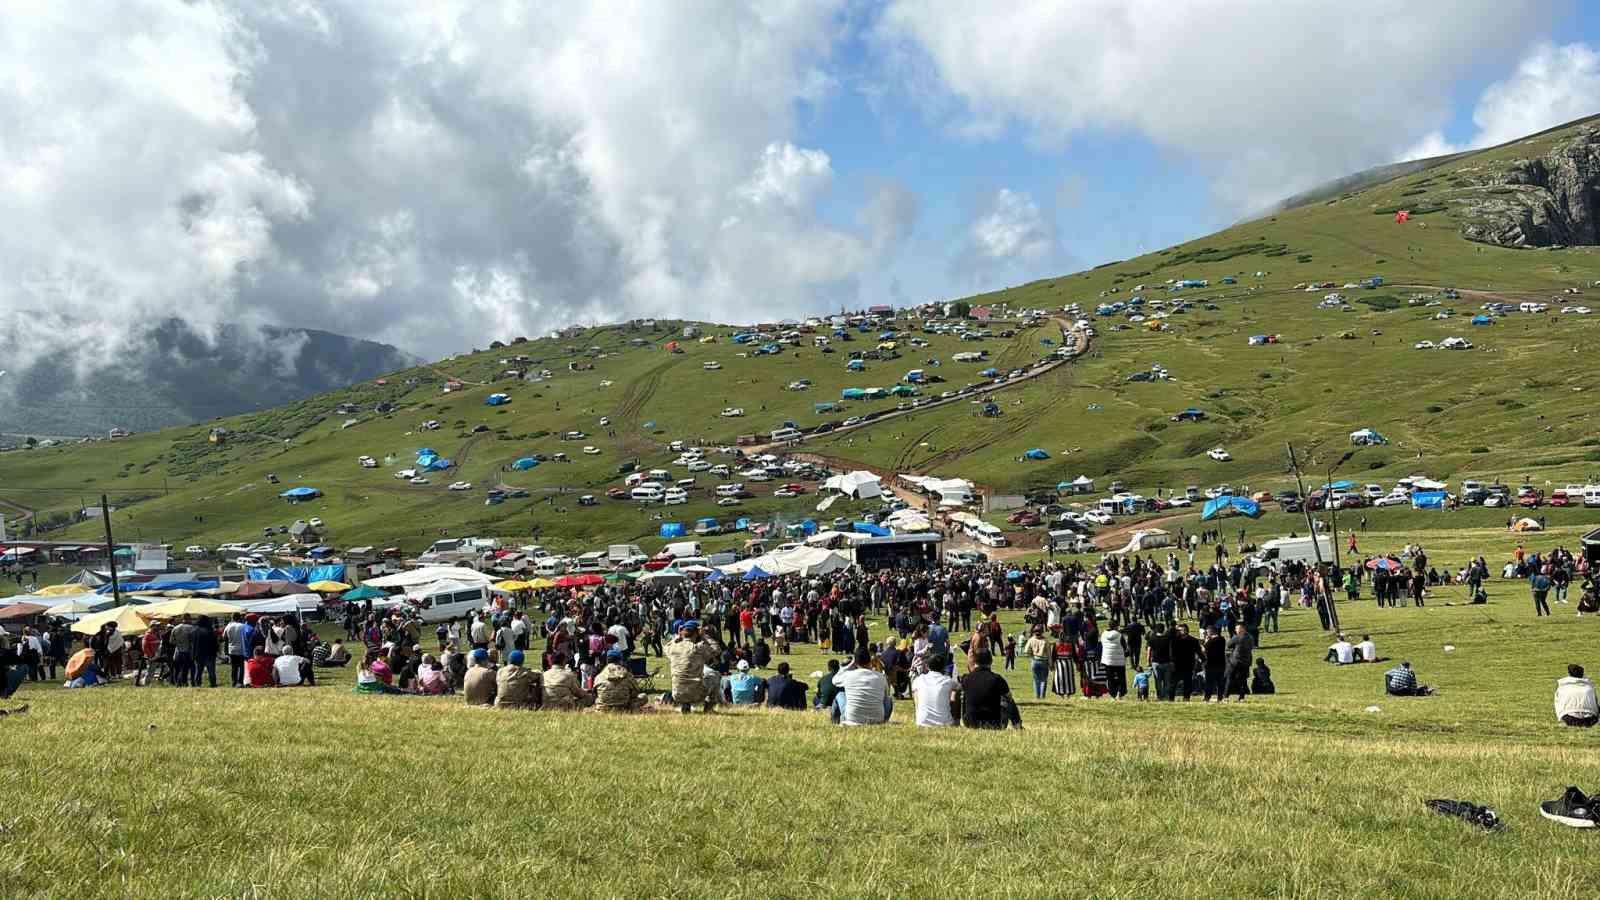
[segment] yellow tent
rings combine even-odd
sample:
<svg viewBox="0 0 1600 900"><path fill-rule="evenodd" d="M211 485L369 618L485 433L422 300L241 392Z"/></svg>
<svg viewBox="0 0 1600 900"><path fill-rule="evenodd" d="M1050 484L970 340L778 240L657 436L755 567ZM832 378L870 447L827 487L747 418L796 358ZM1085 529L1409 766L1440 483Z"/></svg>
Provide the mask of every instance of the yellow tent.
<svg viewBox="0 0 1600 900"><path fill-rule="evenodd" d="M147 629L146 621L136 612L138 607L125 605L100 612L87 615L81 618L70 627L73 632L91 635L97 633L106 622L115 622L125 636L143 634Z"/></svg>
<svg viewBox="0 0 1600 900"><path fill-rule="evenodd" d="M33 593L39 596L68 596L85 593L85 586L78 584L60 584L39 589Z"/></svg>
<svg viewBox="0 0 1600 900"><path fill-rule="evenodd" d="M514 591L529 590L534 586L531 583L524 581L512 579L500 582L494 585L494 588L504 591Z"/></svg>
<svg viewBox="0 0 1600 900"><path fill-rule="evenodd" d="M529 583L531 589L543 589L557 586L553 580L540 577Z"/></svg>
<svg viewBox="0 0 1600 900"><path fill-rule="evenodd" d="M147 620L161 618L174 618L185 615L196 616L204 615L213 616L228 616L241 610L236 606L205 598L187 597L159 602L135 608L138 614Z"/></svg>
<svg viewBox="0 0 1600 900"><path fill-rule="evenodd" d="M333 592L342 593L352 589L351 585L336 581L328 580L323 580L309 584L308 588L312 591L320 593L327 592Z"/></svg>

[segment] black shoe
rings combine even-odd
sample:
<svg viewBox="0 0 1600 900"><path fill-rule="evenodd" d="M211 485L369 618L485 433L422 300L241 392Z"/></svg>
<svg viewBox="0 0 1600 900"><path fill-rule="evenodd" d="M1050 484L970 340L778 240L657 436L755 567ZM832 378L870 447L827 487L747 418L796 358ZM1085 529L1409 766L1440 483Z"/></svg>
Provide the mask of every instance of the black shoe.
<svg viewBox="0 0 1600 900"><path fill-rule="evenodd" d="M1559 799L1540 803L1540 812L1543 817L1571 827L1592 828L1600 824L1600 809L1597 809L1592 800L1576 787L1569 786Z"/></svg>
<svg viewBox="0 0 1600 900"><path fill-rule="evenodd" d="M1493 809L1476 805L1466 801L1442 799L1426 800L1426 805L1437 812L1458 818L1488 830L1498 830L1503 826Z"/></svg>

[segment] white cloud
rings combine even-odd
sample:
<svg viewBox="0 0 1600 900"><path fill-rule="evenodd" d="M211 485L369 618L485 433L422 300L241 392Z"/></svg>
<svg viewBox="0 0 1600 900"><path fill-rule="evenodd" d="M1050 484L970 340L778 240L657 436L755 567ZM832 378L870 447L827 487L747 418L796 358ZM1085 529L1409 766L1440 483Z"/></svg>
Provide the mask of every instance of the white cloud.
<svg viewBox="0 0 1600 900"><path fill-rule="evenodd" d="M1037 204L1028 194L1001 187L992 197L987 207L969 227L973 250L985 260L1037 259L1049 251L1054 243L1054 230L1042 215Z"/></svg>
<svg viewBox="0 0 1600 900"><path fill-rule="evenodd" d="M892 178L879 181L872 189L861 211L861 219L873 246L881 251L893 247L907 238L915 227L920 214L920 199L912 189L901 181Z"/></svg>
<svg viewBox="0 0 1600 900"><path fill-rule="evenodd" d="M1484 60L1515 53L1559 15L1564 4L1529 0L1431 0L1402 4L1379 0L1285 3L1280 0L1236 0L1226 3L1175 3L1170 0L1030 0L1001 7L953 0L890 0L874 29L894 79L911 85L911 95L954 133L994 137L1001 122L1021 127L1034 143L1057 146L1080 132L1130 132L1188 156L1213 182L1222 204L1239 211L1260 207L1312 184L1384 161L1448 119L1451 86Z"/></svg>
<svg viewBox="0 0 1600 900"><path fill-rule="evenodd" d="M1496 145L1600 112L1600 52L1583 42L1558 46L1544 42L1534 47L1509 77L1487 86L1475 107L1473 117L1477 132L1462 144L1451 144L1440 131L1431 132L1403 156L1407 159L1417 159Z"/></svg>
<svg viewBox="0 0 1600 900"><path fill-rule="evenodd" d="M856 279L874 258L876 234L826 225L812 209L833 178L827 152L794 144L796 105L823 105L838 86L827 68L844 0L699 0L631 5L623 15L609 4L329 0L87 1L13 9L0 32L0 272L0 314L47 309L53 318L23 318L35 352L88 335L126 338L126 324L178 315L205 329L236 320L307 326L384 340L433 356L570 321L673 313L738 320L856 301Z"/></svg>

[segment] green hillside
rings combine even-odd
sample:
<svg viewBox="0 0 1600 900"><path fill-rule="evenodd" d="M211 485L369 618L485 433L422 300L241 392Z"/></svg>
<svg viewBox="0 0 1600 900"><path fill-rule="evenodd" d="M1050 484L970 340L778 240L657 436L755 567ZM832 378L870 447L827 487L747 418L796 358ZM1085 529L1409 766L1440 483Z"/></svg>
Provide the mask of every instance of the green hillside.
<svg viewBox="0 0 1600 900"><path fill-rule="evenodd" d="M1050 351L1040 339L1060 337L1056 322L1020 328L1019 311L1121 301L1189 301L1159 332L1116 315L1094 318L1098 334L1086 358L993 394L1003 415L985 419L970 402L944 405L807 444L808 449L849 465L959 475L1007 493L1086 475L1141 491L1225 482L1254 490L1287 485L1284 442L1302 447L1315 470L1349 448L1347 432L1369 426L1390 437L1391 446L1362 449L1341 473L1386 483L1414 471L1453 481L1464 476L1541 482L1600 481L1600 441L1584 416L1597 369L1588 352L1600 329L1600 246L1517 250L1466 239L1498 177L1589 132L1581 123L1247 223L1153 254L969 299L1014 320L989 326L1018 333L974 343L927 333L925 349L898 342L902 358L846 373L847 351L875 347L877 333L858 333L826 355L808 341L767 357L730 342L734 327L704 325L715 344L682 338L683 322L607 326L443 361L259 413L105 442L0 454L0 493L8 520L26 512L64 538L91 537L96 523L69 524L80 507L106 491L114 499L119 536L184 544L250 539L266 527L317 514L328 522L333 544L398 543L415 550L442 532L528 536L567 550L655 535L660 519L743 515L783 522L814 514L814 497L783 501L763 496L732 509L714 506L704 473L690 505L646 512L623 500L579 508L575 496L617 485L617 464L666 465L671 439L721 443L792 420L804 427L894 405L894 400L854 403L838 413L814 414L813 403L838 400L843 387L891 386L910 368L925 368L959 388L988 366L1021 367ZM457 461L457 468L416 487L390 477L426 445ZM1468 324L1482 303L1526 300L1551 303L1548 314L1508 314L1487 327ZM482 490L492 483L528 488L532 497L486 507ZM518 457L561 452L572 458L521 473L501 470ZM291 508L276 494L300 483L319 487L325 498ZM1472 351L1416 350L1414 343L1470 337ZM1503 511L1464 512L1454 525L1503 523ZM1128 374L1163 364L1172 380L1130 384ZM1207 410L1205 423L1173 423L1168 416L1189 405ZM953 353L987 349L987 363L955 365ZM1168 293L1167 280L1205 279L1208 287ZM552 378L531 384L505 372L550 370ZM510 405L489 408L483 399L497 389L510 392ZM1318 308L1333 290L1350 300L1347 309ZM1595 304L1596 315L1560 314L1562 305ZM1381 289L1343 288L1370 276L1383 276ZM206 442L212 423L229 431L221 447ZM1048 462L1018 461L1033 446L1050 452ZM1220 444L1234 461L1214 463L1203 452ZM1254 334L1280 334L1279 344L1248 346ZM922 316L902 315L895 329L919 329ZM816 382L809 392L783 389L799 377ZM472 481L472 492L448 492L446 483ZM377 470L356 465L363 453L381 460ZM718 416L730 405L745 409L743 419ZM450 376L467 382L459 391L442 392ZM569 429L586 431L586 440L559 440ZM419 430L429 418L444 423L439 431Z"/></svg>

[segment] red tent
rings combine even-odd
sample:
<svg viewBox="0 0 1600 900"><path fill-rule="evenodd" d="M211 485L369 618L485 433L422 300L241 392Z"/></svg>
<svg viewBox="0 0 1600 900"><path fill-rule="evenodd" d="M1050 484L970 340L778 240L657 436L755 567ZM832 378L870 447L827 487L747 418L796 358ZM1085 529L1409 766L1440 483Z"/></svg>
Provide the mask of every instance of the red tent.
<svg viewBox="0 0 1600 900"><path fill-rule="evenodd" d="M1406 223L1409 219L1409 210L1401 210L1396 213L1395 220L1398 223Z"/></svg>
<svg viewBox="0 0 1600 900"><path fill-rule="evenodd" d="M554 584L559 587L579 587L599 585L605 582L600 575L591 574L566 575L555 580Z"/></svg>

